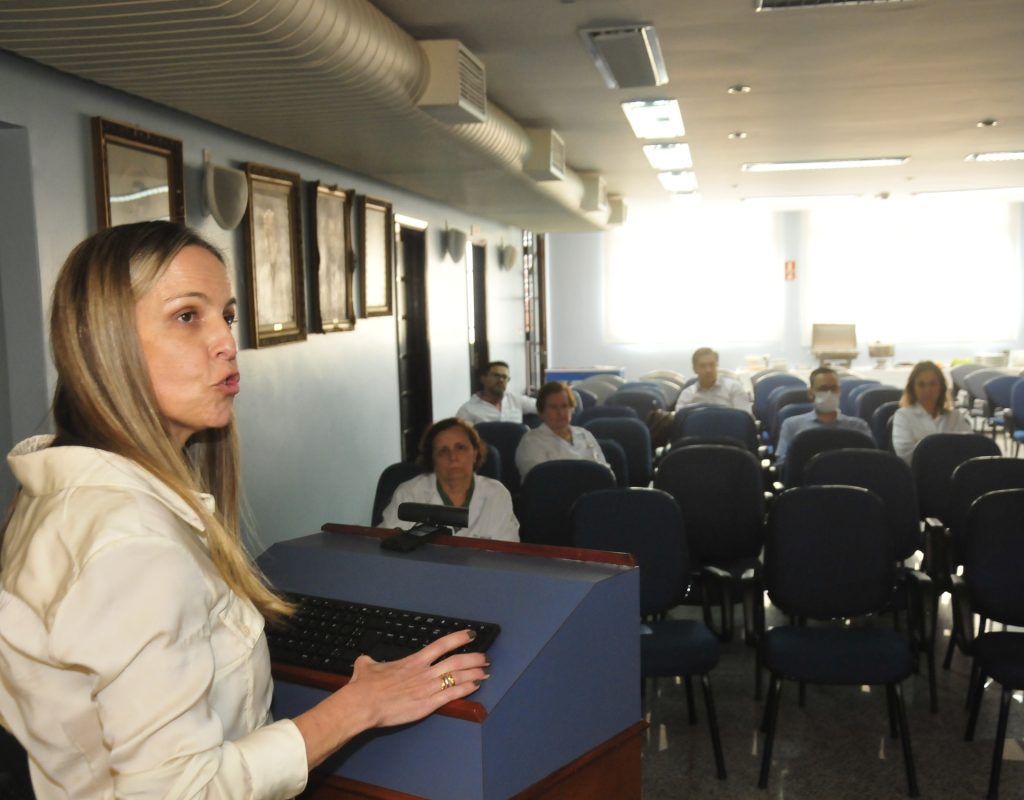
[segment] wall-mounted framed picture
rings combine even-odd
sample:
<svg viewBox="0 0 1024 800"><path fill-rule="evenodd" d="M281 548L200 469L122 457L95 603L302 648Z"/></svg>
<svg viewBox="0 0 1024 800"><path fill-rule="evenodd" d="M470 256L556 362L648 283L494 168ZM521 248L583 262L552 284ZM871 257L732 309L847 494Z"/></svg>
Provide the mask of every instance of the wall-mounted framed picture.
<svg viewBox="0 0 1024 800"><path fill-rule="evenodd" d="M93 120L94 146L94 163L98 226L101 230L115 225L161 219L185 223L182 142L136 127L95 116Z"/></svg>
<svg viewBox="0 0 1024 800"><path fill-rule="evenodd" d="M250 304L249 329L254 347L269 346L307 338L303 281L302 240L300 216L300 178L298 174L258 164L246 163L244 167L249 185L249 201L247 213L249 254L247 274Z"/></svg>
<svg viewBox="0 0 1024 800"><path fill-rule="evenodd" d="M355 325L353 294L353 275L355 268L352 247L351 223L352 193L316 181L309 186L309 200L311 233L310 237L313 260L311 273L312 303L311 329L321 333L352 330Z"/></svg>
<svg viewBox="0 0 1024 800"><path fill-rule="evenodd" d="M388 316L393 313L393 274L394 228L392 205L385 201L360 195L358 202L358 215L362 241L360 256L361 279L359 284L361 313L363 317Z"/></svg>

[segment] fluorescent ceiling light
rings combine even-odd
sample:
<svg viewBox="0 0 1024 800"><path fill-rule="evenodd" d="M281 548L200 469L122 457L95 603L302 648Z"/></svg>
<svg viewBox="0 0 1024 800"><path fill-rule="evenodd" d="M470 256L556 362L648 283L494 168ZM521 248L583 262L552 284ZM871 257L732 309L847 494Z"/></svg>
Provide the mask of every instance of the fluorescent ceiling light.
<svg viewBox="0 0 1024 800"><path fill-rule="evenodd" d="M578 31L608 88L627 88L663 85L669 81L656 31L652 25L635 24L604 28L585 28Z"/></svg>
<svg viewBox="0 0 1024 800"><path fill-rule="evenodd" d="M659 173L658 177L663 186L667 191L675 193L686 193L695 191L697 188L696 174L691 171L672 171Z"/></svg>
<svg viewBox="0 0 1024 800"><path fill-rule="evenodd" d="M741 197L741 203L756 205L763 205L773 207L805 207L809 205L837 202L845 202L862 199L861 195L850 194L846 195L820 195L798 196L763 196Z"/></svg>
<svg viewBox="0 0 1024 800"><path fill-rule="evenodd" d="M659 99L657 100L640 100L623 102L622 107L636 136L642 139L658 139L677 138L686 135L678 103L675 99L668 100Z"/></svg>
<svg viewBox="0 0 1024 800"><path fill-rule="evenodd" d="M643 152L654 169L666 171L688 169L694 166L689 145L685 143L670 143L668 144L652 144L643 146Z"/></svg>
<svg viewBox="0 0 1024 800"><path fill-rule="evenodd" d="M1003 151L999 152L975 153L965 157L965 161L984 162L994 162L1015 161L1024 160L1024 151Z"/></svg>
<svg viewBox="0 0 1024 800"><path fill-rule="evenodd" d="M746 163L741 166L741 170L747 172L769 172L861 168L903 165L908 161L910 157L885 157L881 158L848 159L807 161Z"/></svg>

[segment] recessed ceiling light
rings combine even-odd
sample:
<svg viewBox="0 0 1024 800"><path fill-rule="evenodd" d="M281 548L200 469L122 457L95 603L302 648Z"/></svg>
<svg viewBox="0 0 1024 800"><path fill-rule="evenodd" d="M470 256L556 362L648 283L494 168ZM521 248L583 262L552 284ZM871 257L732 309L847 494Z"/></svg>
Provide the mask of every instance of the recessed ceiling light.
<svg viewBox="0 0 1024 800"><path fill-rule="evenodd" d="M848 159L807 161L743 163L740 170L747 172L769 172L861 168L902 165L908 161L910 157L885 157L881 158Z"/></svg>
<svg viewBox="0 0 1024 800"><path fill-rule="evenodd" d="M671 171L658 173L658 177L663 186L667 191L675 193L686 192L694 192L697 188L696 174L691 171Z"/></svg>
<svg viewBox="0 0 1024 800"><path fill-rule="evenodd" d="M728 87L727 92L730 94L745 94L751 92L751 88L749 85L741 84L736 84Z"/></svg>
<svg viewBox="0 0 1024 800"><path fill-rule="evenodd" d="M965 157L965 161L986 162L992 162L1015 161L1024 160L1024 151L1004 151L1002 152L996 152L978 153L970 154Z"/></svg>
<svg viewBox="0 0 1024 800"><path fill-rule="evenodd" d="M652 25L640 24L632 24L606 28L583 28L578 31L607 86L612 89L663 85L669 80L656 32Z"/></svg>
<svg viewBox="0 0 1024 800"><path fill-rule="evenodd" d="M733 131L735 132L730 132L727 136L728 139L733 140L739 140L747 138L747 133L744 131Z"/></svg>
<svg viewBox="0 0 1024 800"><path fill-rule="evenodd" d="M636 136L643 139L658 139L679 138L686 134L677 100L656 99L654 100L639 100L623 102L622 107Z"/></svg>
<svg viewBox="0 0 1024 800"><path fill-rule="evenodd" d="M990 118L980 120L975 125L980 128L990 128L995 127L999 124L997 119Z"/></svg>
<svg viewBox="0 0 1024 800"><path fill-rule="evenodd" d="M688 169L694 166L689 145L685 143L669 143L667 144L658 144L644 145L643 152L654 169L666 171Z"/></svg>

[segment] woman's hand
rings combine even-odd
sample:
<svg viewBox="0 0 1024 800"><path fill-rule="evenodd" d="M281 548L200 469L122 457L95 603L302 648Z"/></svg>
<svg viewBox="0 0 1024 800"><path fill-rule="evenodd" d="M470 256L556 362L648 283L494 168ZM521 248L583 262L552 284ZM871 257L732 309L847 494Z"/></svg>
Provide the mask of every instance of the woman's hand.
<svg viewBox="0 0 1024 800"><path fill-rule="evenodd" d="M353 737L370 728L400 725L424 718L448 702L465 697L477 689L480 682L488 677L486 655L479 653L457 654L441 659L445 654L470 642L476 635L471 631L460 631L441 638L406 658L392 662L377 662L367 656L361 656L355 661L352 679L346 686L294 720L305 740L309 767L315 766Z"/></svg>

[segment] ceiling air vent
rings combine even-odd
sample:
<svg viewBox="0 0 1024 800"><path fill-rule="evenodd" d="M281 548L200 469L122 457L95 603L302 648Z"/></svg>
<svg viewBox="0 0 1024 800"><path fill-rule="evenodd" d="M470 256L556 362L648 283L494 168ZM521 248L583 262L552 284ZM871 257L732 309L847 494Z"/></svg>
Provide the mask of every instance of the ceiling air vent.
<svg viewBox="0 0 1024 800"><path fill-rule="evenodd" d="M420 41L420 45L427 57L430 75L426 88L416 104L438 118L450 123L469 123L486 121L487 115L486 84L484 64L458 41L449 39Z"/></svg>
<svg viewBox="0 0 1024 800"><path fill-rule="evenodd" d="M755 10L759 12L782 9L808 7L879 4L888 3L910 2L910 0L755 0Z"/></svg>
<svg viewBox="0 0 1024 800"><path fill-rule="evenodd" d="M656 31L652 25L639 24L605 28L581 28L578 32L608 88L628 88L661 86L669 81Z"/></svg>
<svg viewBox="0 0 1024 800"><path fill-rule="evenodd" d="M628 214L628 207L624 198L620 195L608 195L609 213L608 223L614 225L620 225L626 222Z"/></svg>
<svg viewBox="0 0 1024 800"><path fill-rule="evenodd" d="M562 138L555 130L545 128L541 129L525 129L531 144L530 153L524 164L524 171L538 181L563 180L565 176L566 165L565 146Z"/></svg>
<svg viewBox="0 0 1024 800"><path fill-rule="evenodd" d="M580 207L585 212L604 212L608 210L608 198L606 184L604 177L597 173L580 174L584 191Z"/></svg>

